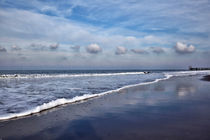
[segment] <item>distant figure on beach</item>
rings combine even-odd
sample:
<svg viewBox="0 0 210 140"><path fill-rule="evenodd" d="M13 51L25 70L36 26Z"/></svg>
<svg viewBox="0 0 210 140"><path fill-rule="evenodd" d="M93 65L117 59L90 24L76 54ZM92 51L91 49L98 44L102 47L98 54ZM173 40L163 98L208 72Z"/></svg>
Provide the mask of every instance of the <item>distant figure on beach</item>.
<svg viewBox="0 0 210 140"><path fill-rule="evenodd" d="M151 72L147 71L144 71L144 74L149 74Z"/></svg>

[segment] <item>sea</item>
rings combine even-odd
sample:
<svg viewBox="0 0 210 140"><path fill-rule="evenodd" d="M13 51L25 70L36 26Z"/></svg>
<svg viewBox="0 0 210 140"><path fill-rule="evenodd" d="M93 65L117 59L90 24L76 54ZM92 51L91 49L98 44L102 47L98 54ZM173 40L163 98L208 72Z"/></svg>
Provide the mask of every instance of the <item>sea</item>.
<svg viewBox="0 0 210 140"><path fill-rule="evenodd" d="M82 101L112 93L117 92L124 89L142 85L155 83L162 80L166 80L172 77L177 76L182 76L203 75L210 74L210 71L198 71L176 70L0 70L0 121L3 120L11 119L25 116L41 112L41 111L50 109L64 104L68 104Z"/></svg>

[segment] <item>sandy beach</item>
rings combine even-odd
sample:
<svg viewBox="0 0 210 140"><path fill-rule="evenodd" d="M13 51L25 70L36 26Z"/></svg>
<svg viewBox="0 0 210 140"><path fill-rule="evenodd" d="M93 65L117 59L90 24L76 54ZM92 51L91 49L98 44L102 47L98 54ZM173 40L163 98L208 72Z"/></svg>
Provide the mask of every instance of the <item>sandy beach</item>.
<svg viewBox="0 0 210 140"><path fill-rule="evenodd" d="M112 140L117 139L121 139L162 140L166 139L175 140L199 140L197 139L208 140L210 137L210 109L209 111L210 103L209 101L210 97L210 82L202 80L202 76L189 76L185 77L175 77L149 85L144 85L122 90L118 92L110 94L89 100L73 104L69 104L45 111L41 113L22 118L5 121L0 122L0 139L71 139L87 139L94 140L107 139Z"/></svg>

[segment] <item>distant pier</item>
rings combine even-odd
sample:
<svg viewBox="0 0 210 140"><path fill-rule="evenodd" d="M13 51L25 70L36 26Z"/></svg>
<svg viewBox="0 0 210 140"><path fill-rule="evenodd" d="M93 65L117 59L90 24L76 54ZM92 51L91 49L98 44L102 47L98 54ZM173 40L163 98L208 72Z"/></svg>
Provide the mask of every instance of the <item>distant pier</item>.
<svg viewBox="0 0 210 140"><path fill-rule="evenodd" d="M189 66L189 70L195 71L202 70L210 70L210 66L209 68L201 67L193 67Z"/></svg>

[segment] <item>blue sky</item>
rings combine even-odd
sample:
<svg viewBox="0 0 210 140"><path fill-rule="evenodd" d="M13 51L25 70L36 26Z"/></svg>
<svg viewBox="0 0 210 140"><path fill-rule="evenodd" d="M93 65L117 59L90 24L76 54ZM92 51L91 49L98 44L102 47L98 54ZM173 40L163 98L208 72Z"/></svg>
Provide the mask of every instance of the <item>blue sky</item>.
<svg viewBox="0 0 210 140"><path fill-rule="evenodd" d="M210 1L206 0L184 0L180 1L174 0L114 0L61 0L57 1L49 0L0 0L0 69L13 68L70 68L74 69L117 68L186 68L190 65L195 66L210 66L210 47L210 41L209 37L210 33Z"/></svg>

